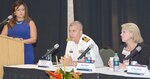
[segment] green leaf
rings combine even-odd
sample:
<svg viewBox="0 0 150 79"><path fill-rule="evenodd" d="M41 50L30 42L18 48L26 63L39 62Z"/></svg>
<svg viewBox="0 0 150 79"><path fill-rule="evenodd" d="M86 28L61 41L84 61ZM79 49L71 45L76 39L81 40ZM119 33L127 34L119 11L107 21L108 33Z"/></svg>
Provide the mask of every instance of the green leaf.
<svg viewBox="0 0 150 79"><path fill-rule="evenodd" d="M72 79L72 75L70 73L66 73L64 76L65 79Z"/></svg>
<svg viewBox="0 0 150 79"><path fill-rule="evenodd" d="M73 69L69 72L74 72L74 69Z"/></svg>

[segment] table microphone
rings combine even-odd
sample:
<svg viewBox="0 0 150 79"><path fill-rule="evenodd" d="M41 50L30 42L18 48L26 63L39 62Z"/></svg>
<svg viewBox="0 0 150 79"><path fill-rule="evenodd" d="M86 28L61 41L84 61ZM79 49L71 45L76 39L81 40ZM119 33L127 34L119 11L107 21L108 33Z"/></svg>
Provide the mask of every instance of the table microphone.
<svg viewBox="0 0 150 79"><path fill-rule="evenodd" d="M93 44L89 45L89 46L78 58L78 60L83 58L90 49L91 51L91 47L92 49L94 45Z"/></svg>
<svg viewBox="0 0 150 79"><path fill-rule="evenodd" d="M47 55L52 54L55 50L59 48L59 44L55 44L54 47L51 48L49 52L45 52L47 53L43 55L42 58L46 57Z"/></svg>
<svg viewBox="0 0 150 79"><path fill-rule="evenodd" d="M131 53L125 58L123 59L126 60L127 60L131 58L137 54L142 50L142 47L141 46L137 46L135 50L131 51Z"/></svg>

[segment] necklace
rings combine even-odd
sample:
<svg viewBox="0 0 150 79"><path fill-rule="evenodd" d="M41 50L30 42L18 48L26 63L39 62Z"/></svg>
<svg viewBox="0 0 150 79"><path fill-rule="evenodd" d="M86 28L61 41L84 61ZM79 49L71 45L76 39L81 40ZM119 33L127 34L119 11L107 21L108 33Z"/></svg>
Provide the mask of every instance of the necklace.
<svg viewBox="0 0 150 79"><path fill-rule="evenodd" d="M17 21L16 24L22 24L24 22L22 21Z"/></svg>

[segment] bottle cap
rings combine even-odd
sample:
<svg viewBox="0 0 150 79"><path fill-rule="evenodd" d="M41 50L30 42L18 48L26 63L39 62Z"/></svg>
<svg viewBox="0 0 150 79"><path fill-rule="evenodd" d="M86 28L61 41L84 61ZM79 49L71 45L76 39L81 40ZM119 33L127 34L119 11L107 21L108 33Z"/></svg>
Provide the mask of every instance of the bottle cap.
<svg viewBox="0 0 150 79"><path fill-rule="evenodd" d="M118 55L117 51L116 53L115 51L115 55Z"/></svg>

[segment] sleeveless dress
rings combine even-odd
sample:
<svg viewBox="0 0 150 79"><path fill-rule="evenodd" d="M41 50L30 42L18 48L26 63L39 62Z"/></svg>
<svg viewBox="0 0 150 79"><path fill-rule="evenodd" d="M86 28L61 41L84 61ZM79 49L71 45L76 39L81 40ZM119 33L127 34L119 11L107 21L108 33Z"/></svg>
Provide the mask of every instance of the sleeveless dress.
<svg viewBox="0 0 150 79"><path fill-rule="evenodd" d="M15 27L9 28L8 29L8 36L10 37L21 38L26 39L30 38L30 27L28 23L30 22L30 21L27 23L26 23L23 21L17 21L15 25L13 26ZM24 44L24 63L27 64L33 64L34 62L34 54L33 45L31 44Z"/></svg>

